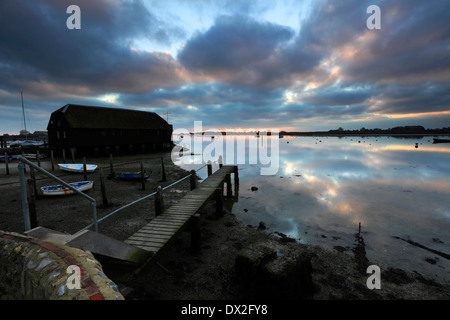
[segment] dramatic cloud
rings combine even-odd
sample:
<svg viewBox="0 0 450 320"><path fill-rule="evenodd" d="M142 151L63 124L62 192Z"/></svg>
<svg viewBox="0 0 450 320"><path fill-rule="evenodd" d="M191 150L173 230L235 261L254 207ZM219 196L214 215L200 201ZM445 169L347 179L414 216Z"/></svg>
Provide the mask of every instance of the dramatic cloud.
<svg viewBox="0 0 450 320"><path fill-rule="evenodd" d="M450 4L447 0L424 1L414 0L380 0L371 2L381 8L381 30L369 30L366 26L368 3L359 0L277 1L196 1L174 0L162 2L149 0L76 1L81 10L81 30L69 30L66 26L68 1L54 0L2 0L0 6L0 132L17 132L21 129L20 92L24 93L28 117L37 122L36 129L44 129L51 112L67 103L105 105L155 111L169 117L174 126L191 127L194 120L201 120L213 127L269 126L302 130L324 130L337 127L354 128L375 126L384 128L413 122L433 127L449 126L450 114L450 27L448 20Z"/></svg>

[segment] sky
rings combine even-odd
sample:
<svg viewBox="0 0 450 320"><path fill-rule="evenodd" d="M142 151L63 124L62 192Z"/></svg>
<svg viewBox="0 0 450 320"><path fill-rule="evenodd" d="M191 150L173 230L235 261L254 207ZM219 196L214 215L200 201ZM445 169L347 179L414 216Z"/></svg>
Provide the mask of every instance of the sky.
<svg viewBox="0 0 450 320"><path fill-rule="evenodd" d="M15 134L26 127L29 132L45 130L51 113L68 103L152 111L169 120L175 129L192 129L195 121L202 121L203 129L275 129L293 131L314 131L334 129L387 128L408 125L422 125L427 128L450 127L450 0L304 0L39 0L0 0L0 134ZM74 22L73 11L66 12L70 4L80 7L80 29L68 29L67 22ZM375 12L367 10L370 5L378 5L380 29L368 29L367 22ZM23 120L21 92L25 113L25 125Z"/></svg>

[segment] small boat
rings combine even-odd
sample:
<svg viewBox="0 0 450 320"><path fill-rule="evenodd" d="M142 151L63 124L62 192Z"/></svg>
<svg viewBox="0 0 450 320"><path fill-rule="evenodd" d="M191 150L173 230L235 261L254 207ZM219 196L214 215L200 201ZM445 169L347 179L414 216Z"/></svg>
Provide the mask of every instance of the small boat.
<svg viewBox="0 0 450 320"><path fill-rule="evenodd" d="M63 185L56 185L54 186L47 186L41 187L42 194L45 195L66 195L75 194L75 191ZM69 183L71 186L80 191L85 191L93 188L93 181L80 181L78 182Z"/></svg>
<svg viewBox="0 0 450 320"><path fill-rule="evenodd" d="M15 141L11 142L9 146L11 147L15 147L30 148L44 146L44 142L40 141L32 140L23 140L21 141Z"/></svg>
<svg viewBox="0 0 450 320"><path fill-rule="evenodd" d="M79 173L83 173L84 171L84 165L82 164L58 164L59 168L64 171L74 172ZM96 170L97 166L98 165L90 164L86 164L86 172L93 172Z"/></svg>
<svg viewBox="0 0 450 320"><path fill-rule="evenodd" d="M443 139L437 138L433 138L433 144L440 143L450 143L450 139Z"/></svg>
<svg viewBox="0 0 450 320"><path fill-rule="evenodd" d="M0 158L0 162L6 162L6 158L5 156L1 156ZM12 156L8 156L8 162L14 159Z"/></svg>
<svg viewBox="0 0 450 320"><path fill-rule="evenodd" d="M37 154L29 153L28 154L24 154L25 157L28 158L33 159L37 159ZM46 154L42 153L39 154L39 159L45 158L46 156Z"/></svg>
<svg viewBox="0 0 450 320"><path fill-rule="evenodd" d="M141 172L114 172L114 173L109 175L108 178L123 180L140 181L141 181L142 177ZM144 180L146 180L149 178L144 172Z"/></svg>
<svg viewBox="0 0 450 320"><path fill-rule="evenodd" d="M44 146L44 142L40 141L32 140L23 140L25 141L21 141L21 146L24 148L28 148Z"/></svg>

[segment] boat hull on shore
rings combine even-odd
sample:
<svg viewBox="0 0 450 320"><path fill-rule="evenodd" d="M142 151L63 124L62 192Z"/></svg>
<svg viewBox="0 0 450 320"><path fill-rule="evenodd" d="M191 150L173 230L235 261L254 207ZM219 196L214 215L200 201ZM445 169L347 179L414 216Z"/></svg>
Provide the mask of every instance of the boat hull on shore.
<svg viewBox="0 0 450 320"><path fill-rule="evenodd" d="M142 180L142 176L141 172L114 172L114 173L108 176L108 178L116 179L121 180L136 181L140 181ZM149 178L148 176L144 174L144 180L146 180Z"/></svg>
<svg viewBox="0 0 450 320"><path fill-rule="evenodd" d="M83 173L84 171L84 165L82 164L58 164L58 166L60 169L61 170L70 172ZM86 172L93 172L97 169L97 165L91 164L86 164Z"/></svg>
<svg viewBox="0 0 450 320"><path fill-rule="evenodd" d="M56 185L54 186L47 186L41 187L42 194L48 196L66 195L75 194L75 191L63 185ZM69 183L71 186L80 191L84 191L92 189L93 185L93 181L79 181L77 182Z"/></svg>

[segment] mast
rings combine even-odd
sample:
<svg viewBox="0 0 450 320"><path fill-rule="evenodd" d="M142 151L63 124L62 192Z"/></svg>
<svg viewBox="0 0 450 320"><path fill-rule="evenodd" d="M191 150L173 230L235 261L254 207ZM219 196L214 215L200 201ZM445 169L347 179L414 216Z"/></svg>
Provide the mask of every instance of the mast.
<svg viewBox="0 0 450 320"><path fill-rule="evenodd" d="M26 123L25 114L24 107L23 98L23 94L21 90L22 109L23 115L24 128L26 135L26 139L27 137L27 132Z"/></svg>

